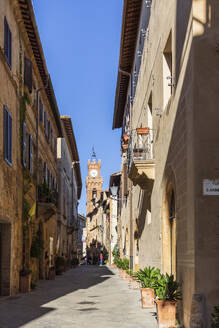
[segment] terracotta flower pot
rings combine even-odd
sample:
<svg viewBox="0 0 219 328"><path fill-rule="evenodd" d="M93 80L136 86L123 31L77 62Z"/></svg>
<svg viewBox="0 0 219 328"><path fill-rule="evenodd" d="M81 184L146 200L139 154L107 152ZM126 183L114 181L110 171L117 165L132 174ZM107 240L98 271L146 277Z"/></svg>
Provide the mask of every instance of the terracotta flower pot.
<svg viewBox="0 0 219 328"><path fill-rule="evenodd" d="M142 308L153 308L154 306L155 293L154 289L148 288L141 288L141 294Z"/></svg>
<svg viewBox="0 0 219 328"><path fill-rule="evenodd" d="M158 323L158 327L160 328L164 328L175 327L176 317L176 306L177 302L175 301L170 301L156 300L157 309Z"/></svg>
<svg viewBox="0 0 219 328"><path fill-rule="evenodd" d="M120 270L120 277L124 278L125 274L125 271L121 269Z"/></svg>
<svg viewBox="0 0 219 328"><path fill-rule="evenodd" d="M32 275L30 274L24 276L20 276L20 292L23 293L27 293L31 291L31 279Z"/></svg>
<svg viewBox="0 0 219 328"><path fill-rule="evenodd" d="M149 128L147 127L143 127L139 128L136 128L137 134L143 135L141 134L147 134L145 135L149 134Z"/></svg>
<svg viewBox="0 0 219 328"><path fill-rule="evenodd" d="M125 135L124 133L123 138L124 143L127 143L129 141L129 137L126 133Z"/></svg>
<svg viewBox="0 0 219 328"><path fill-rule="evenodd" d="M48 279L51 280L55 280L56 273L55 268L50 268L49 271Z"/></svg>

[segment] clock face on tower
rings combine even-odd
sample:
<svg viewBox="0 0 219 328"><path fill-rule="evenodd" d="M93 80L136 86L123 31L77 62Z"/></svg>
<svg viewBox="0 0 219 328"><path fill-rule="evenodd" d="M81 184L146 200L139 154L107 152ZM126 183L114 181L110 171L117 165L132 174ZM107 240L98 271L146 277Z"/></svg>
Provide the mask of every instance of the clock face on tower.
<svg viewBox="0 0 219 328"><path fill-rule="evenodd" d="M94 178L97 177L98 172L96 171L98 170L92 169L90 172L90 176Z"/></svg>

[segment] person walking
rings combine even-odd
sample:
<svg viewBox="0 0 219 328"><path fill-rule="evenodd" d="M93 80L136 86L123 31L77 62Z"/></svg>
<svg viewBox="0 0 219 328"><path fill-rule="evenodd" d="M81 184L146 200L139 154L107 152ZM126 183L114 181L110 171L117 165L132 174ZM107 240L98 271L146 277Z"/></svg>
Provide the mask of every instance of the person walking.
<svg viewBox="0 0 219 328"><path fill-rule="evenodd" d="M104 265L103 264L103 253L101 251L100 256L100 266Z"/></svg>

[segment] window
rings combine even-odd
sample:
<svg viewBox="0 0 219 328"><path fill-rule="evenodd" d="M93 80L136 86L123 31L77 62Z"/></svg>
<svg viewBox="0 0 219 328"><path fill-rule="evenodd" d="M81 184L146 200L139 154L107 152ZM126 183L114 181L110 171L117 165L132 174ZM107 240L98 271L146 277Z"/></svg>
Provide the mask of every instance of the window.
<svg viewBox="0 0 219 328"><path fill-rule="evenodd" d="M41 98L39 101L39 121L42 122L43 122L43 104Z"/></svg>
<svg viewBox="0 0 219 328"><path fill-rule="evenodd" d="M50 189L50 185L51 179L50 181L51 177L51 173L49 169L48 169L47 173L48 181L48 186Z"/></svg>
<svg viewBox="0 0 219 328"><path fill-rule="evenodd" d="M30 172L32 173L33 171L33 144L32 137L33 136L29 135L29 163L28 167Z"/></svg>
<svg viewBox="0 0 219 328"><path fill-rule="evenodd" d="M32 93L32 63L29 59L25 57L24 60L24 85L28 87L29 92Z"/></svg>
<svg viewBox="0 0 219 328"><path fill-rule="evenodd" d="M172 35L170 32L165 48L163 52L163 109L167 108L166 107L170 102L171 97L172 93L173 82L172 69Z"/></svg>
<svg viewBox="0 0 219 328"><path fill-rule="evenodd" d="M5 105L3 109L4 114L3 121L4 123L3 127L4 145L4 158L11 166L12 162L12 118Z"/></svg>
<svg viewBox="0 0 219 328"><path fill-rule="evenodd" d="M12 40L11 32L6 18L5 16L4 21L4 51L7 62L10 68L11 68L12 60L11 46Z"/></svg>
<svg viewBox="0 0 219 328"><path fill-rule="evenodd" d="M48 174L47 170L48 172L48 167L46 162L44 162L44 182L47 183L48 181L48 177L47 172Z"/></svg>
<svg viewBox="0 0 219 328"><path fill-rule="evenodd" d="M23 132L22 130L23 136L23 150L22 157L23 155L22 161L25 168L26 166L26 153L27 145L26 130L26 124L27 123L23 122Z"/></svg>
<svg viewBox="0 0 219 328"><path fill-rule="evenodd" d="M46 136L47 134L47 113L45 110L44 115L44 130Z"/></svg>
<svg viewBox="0 0 219 328"><path fill-rule="evenodd" d="M50 136L51 135L50 139L51 149L53 146L53 131L51 127L51 132Z"/></svg>
<svg viewBox="0 0 219 328"><path fill-rule="evenodd" d="M51 134L50 136L51 129L50 126L50 122L48 119L47 126L47 134L46 134L48 138L49 143L50 142L50 138Z"/></svg>
<svg viewBox="0 0 219 328"><path fill-rule="evenodd" d="M97 190L95 189L93 189L92 194L92 199L96 199L97 197Z"/></svg>
<svg viewBox="0 0 219 328"><path fill-rule="evenodd" d="M54 141L54 154L56 158L57 156L57 139L55 136Z"/></svg>

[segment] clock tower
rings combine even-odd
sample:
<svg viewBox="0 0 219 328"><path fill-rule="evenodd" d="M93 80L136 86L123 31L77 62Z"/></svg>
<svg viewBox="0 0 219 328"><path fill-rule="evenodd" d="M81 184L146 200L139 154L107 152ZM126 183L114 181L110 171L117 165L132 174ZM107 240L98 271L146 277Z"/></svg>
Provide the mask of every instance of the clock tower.
<svg viewBox="0 0 219 328"><path fill-rule="evenodd" d="M98 229L95 227L98 227L99 221L98 212L99 211L95 212L96 206L96 202L100 199L103 183L103 179L100 175L101 163L101 161L96 159L96 155L93 148L93 151L91 159L92 160L88 160L88 175L86 179L87 199L87 247L91 243L93 239L97 241Z"/></svg>

